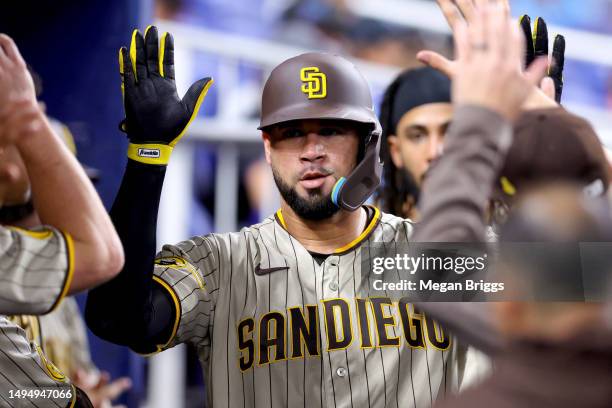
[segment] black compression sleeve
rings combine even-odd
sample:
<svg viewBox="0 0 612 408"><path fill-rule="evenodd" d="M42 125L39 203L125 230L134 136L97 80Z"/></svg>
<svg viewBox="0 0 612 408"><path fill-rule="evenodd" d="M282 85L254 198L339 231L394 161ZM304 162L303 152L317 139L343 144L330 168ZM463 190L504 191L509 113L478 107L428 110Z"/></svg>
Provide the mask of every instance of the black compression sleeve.
<svg viewBox="0 0 612 408"><path fill-rule="evenodd" d="M153 352L155 344L163 344L170 338L174 321L174 304L168 293L158 284L152 280L154 260L156 253L156 226L160 197L166 170L165 166L146 165L129 159L121 186L110 213L114 225L123 244L125 255L125 265L121 272L112 280L90 291L88 295L85 315L88 326L98 336L115 343L129 346L139 352Z"/></svg>

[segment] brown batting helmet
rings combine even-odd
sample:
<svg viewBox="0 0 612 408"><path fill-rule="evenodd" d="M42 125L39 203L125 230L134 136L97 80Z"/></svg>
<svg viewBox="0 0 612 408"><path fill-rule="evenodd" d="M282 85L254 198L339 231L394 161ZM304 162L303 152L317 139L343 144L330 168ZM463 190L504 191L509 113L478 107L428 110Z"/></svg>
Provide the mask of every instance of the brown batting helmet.
<svg viewBox="0 0 612 408"><path fill-rule="evenodd" d="M332 201L342 208L352 211L360 207L379 185L382 167L379 155L381 127L377 117L374 113L371 94L366 80L353 64L344 58L334 55L322 53L307 53L284 61L273 70L264 87L262 99L261 120L259 129L264 131L271 126L292 120L321 119L349 120L367 125L369 130L364 142L364 155L350 175L337 181L332 191Z"/></svg>
<svg viewBox="0 0 612 408"><path fill-rule="evenodd" d="M592 196L602 196L608 189L610 178L608 172L608 164L601 143L589 122L578 116L574 115L560 107L551 109L540 109L524 112L515 124L514 139L506 157L505 162L499 173L499 187L498 191L503 199L510 198L527 185L553 181L567 181L576 183L583 187L586 194Z"/></svg>

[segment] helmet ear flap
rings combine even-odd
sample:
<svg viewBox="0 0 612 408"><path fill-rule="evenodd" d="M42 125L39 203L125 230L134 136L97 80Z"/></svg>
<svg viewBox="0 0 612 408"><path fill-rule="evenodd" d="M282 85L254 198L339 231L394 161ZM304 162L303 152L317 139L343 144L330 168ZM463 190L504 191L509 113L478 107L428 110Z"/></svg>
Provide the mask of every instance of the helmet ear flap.
<svg viewBox="0 0 612 408"><path fill-rule="evenodd" d="M366 143L363 157L348 177L339 179L332 190L332 201L338 206L349 211L353 211L359 208L370 196L376 189L380 183L383 166L379 156L380 146L380 131L373 130L369 135Z"/></svg>

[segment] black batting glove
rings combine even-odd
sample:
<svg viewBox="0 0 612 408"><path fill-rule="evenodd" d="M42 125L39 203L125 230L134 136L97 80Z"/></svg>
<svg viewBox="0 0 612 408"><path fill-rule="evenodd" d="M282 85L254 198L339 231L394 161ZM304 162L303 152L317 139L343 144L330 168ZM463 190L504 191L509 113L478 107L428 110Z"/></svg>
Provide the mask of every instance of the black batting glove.
<svg viewBox="0 0 612 408"><path fill-rule="evenodd" d="M128 158L147 164L166 165L174 146L184 135L189 125L196 116L210 86L213 82L211 78L204 78L197 81L191 86L182 99L178 96L175 82L173 37L165 32L159 45L157 27L148 26L144 36L137 30L133 31L129 53L125 46L120 48L119 61L126 118L120 124L120 129L126 132L129 140Z"/></svg>
<svg viewBox="0 0 612 408"><path fill-rule="evenodd" d="M543 56L549 57L548 36L548 31L546 23L541 17L536 18L533 31L531 27L531 18L527 15L522 15L519 21L522 30L525 36L526 42L526 47L525 68L529 66L536 58ZM565 45L565 39L563 35L556 35L553 45L552 56L548 70L548 74L553 80L555 87L555 98L558 103L560 102L563 89L563 76Z"/></svg>

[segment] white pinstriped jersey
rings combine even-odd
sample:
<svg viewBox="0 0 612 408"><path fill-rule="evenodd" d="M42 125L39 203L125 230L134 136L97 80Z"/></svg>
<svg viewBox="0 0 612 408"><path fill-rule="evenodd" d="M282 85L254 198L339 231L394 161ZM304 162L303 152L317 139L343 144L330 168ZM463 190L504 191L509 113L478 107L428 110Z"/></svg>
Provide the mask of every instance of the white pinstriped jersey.
<svg viewBox="0 0 612 408"><path fill-rule="evenodd" d="M197 349L204 370L209 407L429 407L439 397L460 387L466 349L456 345L445 331L409 304L384 296L369 296L372 273L361 268L362 259L368 256L367 245L376 241L388 244L407 242L412 232L412 222L375 210L372 220L358 239L328 256L320 265L303 246L285 230L280 212L258 224L234 233L206 235L163 247L156 260L154 279L168 290L175 301L177 312L173 335L169 344L157 346L161 350L182 342L192 343Z"/></svg>
<svg viewBox="0 0 612 408"><path fill-rule="evenodd" d="M20 327L8 321L6 317L0 316L0 407L57 408L65 408L71 406L76 398L75 390L63 373L56 368L46 357L38 345L27 340L25 331Z"/></svg>
<svg viewBox="0 0 612 408"><path fill-rule="evenodd" d="M53 312L40 316L27 315L11 316L9 320L23 328L29 341L34 342L40 346L45 354L53 363L57 367L70 378L75 378L78 370L93 371L97 370L91 359L85 323L81 315L75 297L66 297Z"/></svg>
<svg viewBox="0 0 612 408"><path fill-rule="evenodd" d="M72 273L73 264L71 260L72 253L70 236L50 227L42 227L32 230L25 230L12 227L0 227L0 314L40 314L49 312L59 303L68 290Z"/></svg>

